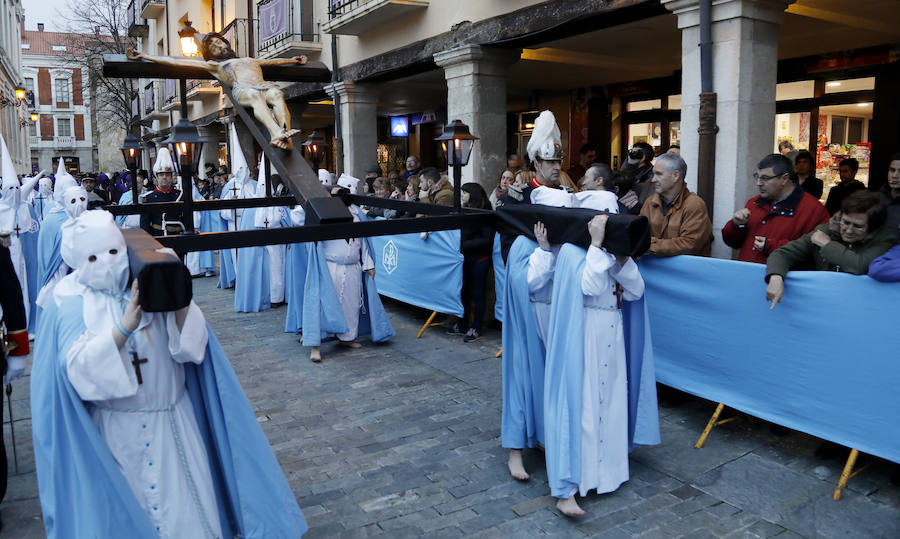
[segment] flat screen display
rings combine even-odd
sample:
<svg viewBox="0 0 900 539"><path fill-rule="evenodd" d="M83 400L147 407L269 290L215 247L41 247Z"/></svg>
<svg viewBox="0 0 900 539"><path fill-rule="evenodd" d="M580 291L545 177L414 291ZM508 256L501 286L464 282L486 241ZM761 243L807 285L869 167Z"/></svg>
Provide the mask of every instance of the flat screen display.
<svg viewBox="0 0 900 539"><path fill-rule="evenodd" d="M401 117L390 117L390 125L391 135L394 137L407 137L409 134L409 118L405 116Z"/></svg>

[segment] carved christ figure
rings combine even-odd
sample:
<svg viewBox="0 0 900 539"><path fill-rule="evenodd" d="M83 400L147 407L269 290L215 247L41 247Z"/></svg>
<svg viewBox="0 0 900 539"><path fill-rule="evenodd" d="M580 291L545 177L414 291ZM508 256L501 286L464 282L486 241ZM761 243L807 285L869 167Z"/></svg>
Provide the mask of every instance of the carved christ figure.
<svg viewBox="0 0 900 539"><path fill-rule="evenodd" d="M204 35L199 48L204 60L148 55L130 49L126 51L128 58L134 60L146 60L168 66L203 68L219 81L232 87L232 95L240 105L252 108L256 118L265 125L271 136L270 145L284 149L291 149L291 137L301 131L290 128L290 114L284 100L283 92L274 83L265 81L262 74L261 65L285 65L304 64L308 61L306 56L278 59L261 59L242 57L237 57L229 42L220 34L213 32Z"/></svg>

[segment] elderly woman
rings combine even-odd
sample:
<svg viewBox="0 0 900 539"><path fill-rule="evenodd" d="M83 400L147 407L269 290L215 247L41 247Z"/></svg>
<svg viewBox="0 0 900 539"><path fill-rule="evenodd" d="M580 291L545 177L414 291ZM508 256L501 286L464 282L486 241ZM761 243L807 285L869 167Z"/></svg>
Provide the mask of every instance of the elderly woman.
<svg viewBox="0 0 900 539"><path fill-rule="evenodd" d="M491 207L495 210L502 205L508 189L515 179L515 173L510 169L508 168L503 170L497 186L490 194L489 199Z"/></svg>

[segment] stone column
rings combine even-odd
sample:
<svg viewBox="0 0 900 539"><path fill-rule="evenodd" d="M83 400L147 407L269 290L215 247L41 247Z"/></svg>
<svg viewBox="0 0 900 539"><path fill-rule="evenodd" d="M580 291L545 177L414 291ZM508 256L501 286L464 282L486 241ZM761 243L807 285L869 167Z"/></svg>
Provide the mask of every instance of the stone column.
<svg viewBox="0 0 900 539"><path fill-rule="evenodd" d="M468 45L433 54L435 62L444 69L448 87L447 108L448 123L459 119L470 127L470 132L481 139L476 142L468 165L462 168L462 182L478 182L488 192L496 186L501 170L506 167L507 150L506 107L506 83L508 67L520 57L520 50L496 49L475 45Z"/></svg>
<svg viewBox="0 0 900 539"><path fill-rule="evenodd" d="M333 86L327 84L325 88L333 100L337 94L340 100L341 128L342 132L344 172L354 177L361 179L365 177L365 168L377 161L377 118L376 113L377 97L369 85L350 82L341 82Z"/></svg>
<svg viewBox="0 0 900 539"><path fill-rule="evenodd" d="M779 28L785 9L792 0L714 0L711 14L713 47L712 57L713 89L718 98L717 123L719 130L716 141L715 186L713 227L716 238L713 244L713 257L730 258L733 251L721 241L721 229L737 209L744 206L748 198L758 193L751 177L759 160L773 151ZM693 191L697 185L700 76L699 23L699 0L662 0L663 5L678 16L678 25L682 32L682 81L681 154L688 164L687 183Z"/></svg>

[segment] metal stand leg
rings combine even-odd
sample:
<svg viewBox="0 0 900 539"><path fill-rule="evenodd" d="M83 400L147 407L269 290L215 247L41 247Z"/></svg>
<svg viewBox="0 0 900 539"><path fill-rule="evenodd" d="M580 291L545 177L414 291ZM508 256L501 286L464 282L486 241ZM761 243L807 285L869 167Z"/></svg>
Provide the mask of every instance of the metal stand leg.
<svg viewBox="0 0 900 539"><path fill-rule="evenodd" d="M495 358L499 358L501 357L503 352L502 347L501 347L498 351L495 356Z"/></svg>
<svg viewBox="0 0 900 539"><path fill-rule="evenodd" d="M842 498L843 491L849 480L865 470L869 465L868 463L855 471L853 471L859 452L857 449L852 449L847 459L837 486L836 487L833 494L833 498L836 502Z"/></svg>
<svg viewBox="0 0 900 539"><path fill-rule="evenodd" d="M736 417L732 417L721 420L718 419L721 413L724 409L724 403L718 403L716 409L710 419L696 443L694 448L702 448L706 441L713 427L727 423L736 419Z"/></svg>
<svg viewBox="0 0 900 539"><path fill-rule="evenodd" d="M441 325L438 323L432 323L437 314L437 311L433 311L425 323L419 331L416 338L421 338L427 328L432 326Z"/></svg>

